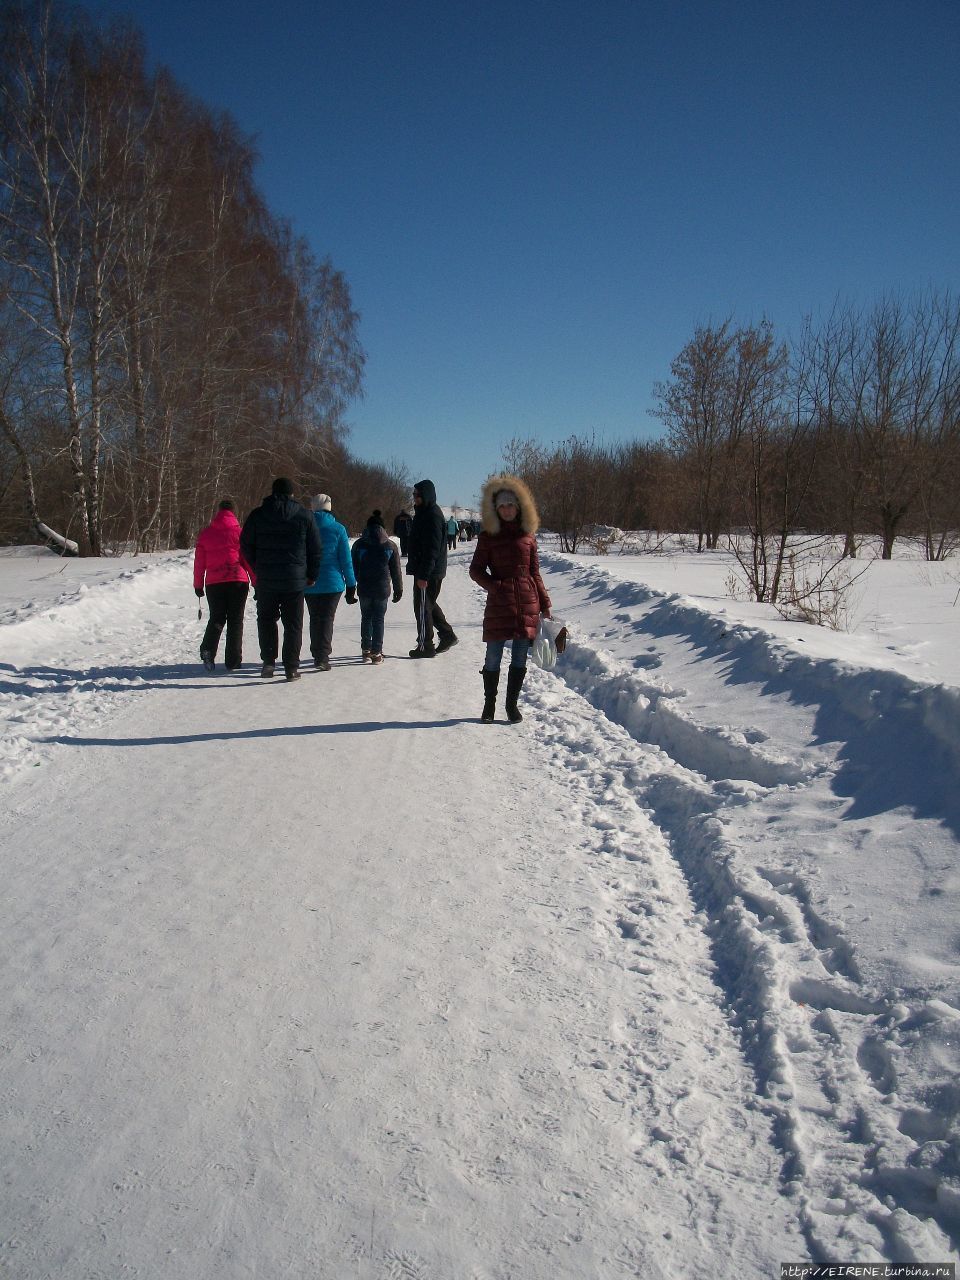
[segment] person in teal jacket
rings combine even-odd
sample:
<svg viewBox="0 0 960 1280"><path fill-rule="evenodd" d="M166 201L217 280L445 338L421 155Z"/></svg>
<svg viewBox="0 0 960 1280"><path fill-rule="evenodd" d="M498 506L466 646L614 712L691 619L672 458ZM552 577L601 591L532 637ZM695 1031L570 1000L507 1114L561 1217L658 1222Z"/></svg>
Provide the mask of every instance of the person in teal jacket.
<svg viewBox="0 0 960 1280"><path fill-rule="evenodd" d="M327 494L319 494L309 500L323 546L323 558L315 583L305 591L305 598L309 614L310 646L314 668L329 672L334 620L341 597L345 590L348 604L357 603L356 583L348 534L344 526L337 521L332 513L332 500Z"/></svg>

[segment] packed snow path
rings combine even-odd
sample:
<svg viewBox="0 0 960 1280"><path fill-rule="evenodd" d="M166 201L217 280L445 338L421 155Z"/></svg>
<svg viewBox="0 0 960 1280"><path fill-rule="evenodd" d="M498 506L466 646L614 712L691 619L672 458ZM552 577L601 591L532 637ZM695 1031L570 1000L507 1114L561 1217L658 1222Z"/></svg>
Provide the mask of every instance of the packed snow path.
<svg viewBox="0 0 960 1280"><path fill-rule="evenodd" d="M734 834L750 843L753 801L785 821L822 763L812 751L775 752L767 734L673 720L674 756L646 743L622 708L645 701L585 634L574 642L564 677L532 672L523 725L479 726L480 597L457 562L443 592L462 644L432 663L402 660L413 634L408 600L390 609L384 667L358 665L356 611L340 605L333 670L291 683L259 680L251 607L243 672L208 676L194 662L199 631L182 556L8 619L5 676L9 805L0 830L7 888L0 931L0 1093L9 1171L0 1196L0 1273L35 1278L292 1276L442 1278L772 1275L785 1260L947 1258L952 1221L920 1174L882 1177L883 1137L865 1133L893 1098L892 1010L867 994L846 940L820 917L801 875L738 868L722 801L743 815ZM573 611L597 584L557 570L550 589ZM850 1036L860 1081L844 1080ZM38 662L38 637L57 646Z"/></svg>

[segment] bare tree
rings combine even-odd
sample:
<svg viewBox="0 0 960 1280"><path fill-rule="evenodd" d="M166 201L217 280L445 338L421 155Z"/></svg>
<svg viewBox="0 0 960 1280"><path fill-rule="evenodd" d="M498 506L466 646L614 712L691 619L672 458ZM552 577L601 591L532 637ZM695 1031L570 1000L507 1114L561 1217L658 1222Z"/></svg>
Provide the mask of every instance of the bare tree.
<svg viewBox="0 0 960 1280"><path fill-rule="evenodd" d="M776 601L788 539L793 527L797 505L794 488L797 447L806 429L806 423L799 413L791 423L787 410L788 356L786 345L776 344L771 325L736 331L730 372L738 413L738 442L731 469L732 485L738 499L737 513L749 533L745 544L736 536L730 541L753 595L759 601Z"/></svg>
<svg viewBox="0 0 960 1280"><path fill-rule="evenodd" d="M667 425L670 443L688 474L692 523L698 537L698 551L717 548L722 535L730 527L734 470L746 409L747 388L741 381L746 369L736 358L738 334L727 320L718 328L701 326L671 365L671 381L656 384L653 392L660 405L655 412Z"/></svg>

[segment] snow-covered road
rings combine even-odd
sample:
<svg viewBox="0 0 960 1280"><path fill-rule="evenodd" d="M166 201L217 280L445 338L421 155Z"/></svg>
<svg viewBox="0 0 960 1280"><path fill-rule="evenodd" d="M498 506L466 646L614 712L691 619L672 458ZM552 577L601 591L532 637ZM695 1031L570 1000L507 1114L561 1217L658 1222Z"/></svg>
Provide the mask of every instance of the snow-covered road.
<svg viewBox="0 0 960 1280"><path fill-rule="evenodd" d="M752 635L713 648L712 622L665 625L663 596L548 558L549 587L574 639L556 674L531 673L523 725L478 725L481 603L458 555L442 597L462 644L433 662L357 663L357 613L340 604L333 670L290 683L258 680L251 608L243 672L208 676L194 662L199 629L183 556L163 558L15 606L0 623L6 805L0 824L4 880L0 942L0 1112L6 1156L0 1203L0 1275L61 1278L286 1276L478 1280L776 1274L779 1261L956 1258L955 1102L944 1094L957 1061L953 939L929 894L926 948L894 949L896 905L881 920L876 847L906 898L956 852L950 828L902 807L849 819L851 734L833 740L823 730L824 704L763 669ZM413 638L408 600L388 611L386 653L403 655Z"/></svg>

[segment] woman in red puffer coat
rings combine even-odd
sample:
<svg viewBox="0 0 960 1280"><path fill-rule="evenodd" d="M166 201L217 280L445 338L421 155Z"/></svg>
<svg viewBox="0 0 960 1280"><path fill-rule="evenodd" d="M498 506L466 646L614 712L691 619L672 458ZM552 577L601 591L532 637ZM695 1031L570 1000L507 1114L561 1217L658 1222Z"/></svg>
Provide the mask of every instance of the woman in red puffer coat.
<svg viewBox="0 0 960 1280"><path fill-rule="evenodd" d="M225 666L232 671L239 667L242 661L243 614L250 584L256 580L240 549L240 526L232 500L227 499L221 502L213 521L200 532L195 549L194 566L194 587L196 595L202 599L205 592L209 609L209 620L200 646L200 656L206 670L212 672L222 630L226 624Z"/></svg>
<svg viewBox="0 0 960 1280"><path fill-rule="evenodd" d="M492 724L504 646L508 641L512 643L506 702L507 718L514 723L523 719L516 703L526 674L527 651L537 632L541 614L550 617L551 603L540 574L536 537L540 519L531 493L521 479L511 475L498 475L488 480L483 489L481 503L482 528L470 568L470 577L487 592L482 635L487 647L483 675L485 698L481 721Z"/></svg>

